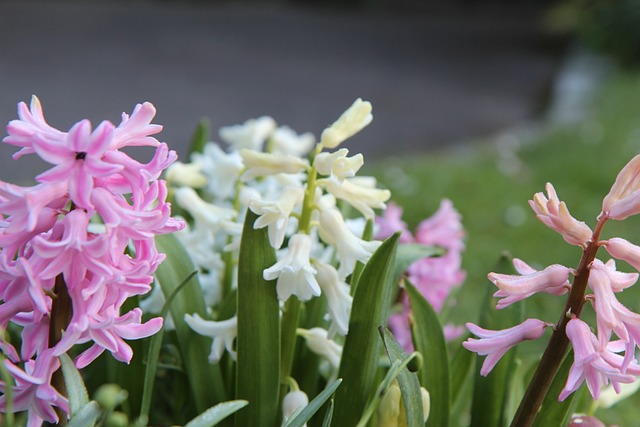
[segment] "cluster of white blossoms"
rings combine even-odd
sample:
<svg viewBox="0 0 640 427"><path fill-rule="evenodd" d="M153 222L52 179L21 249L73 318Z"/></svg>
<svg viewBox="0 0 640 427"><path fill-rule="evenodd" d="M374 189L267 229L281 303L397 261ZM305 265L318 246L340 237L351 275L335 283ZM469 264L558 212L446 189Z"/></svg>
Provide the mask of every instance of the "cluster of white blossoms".
<svg viewBox="0 0 640 427"><path fill-rule="evenodd" d="M375 178L355 176L363 164L362 154L351 156L346 148L337 149L342 142L358 132L372 121L371 103L358 99L339 119L323 131L319 143L311 133L298 134L287 126L278 126L271 117L260 117L239 125L221 128L219 136L227 145L226 149L213 142L207 143L201 152L192 153L189 165L177 162L167 171L167 180L172 187L176 203L190 218L189 225L177 235L199 269L201 284L214 321L187 315L185 320L197 332L214 338L210 362L217 363L226 348L232 358L237 321L219 316L223 305L236 302L227 298L236 287L239 244L244 219L249 209L258 215L253 228L267 228L270 245L277 250L278 262L263 271L264 280L275 280L278 298L283 302L293 297L303 301L322 296L327 299L326 334L299 331L313 350L315 341L325 341L321 348L332 348L329 342L336 334L347 334L352 301L348 279L358 262L366 263L381 242L364 240L359 227L344 218L342 213L348 205L361 214L360 223L374 218L374 209L384 209L391 192L377 188ZM148 309L159 306L160 293L156 292L142 304Z"/></svg>

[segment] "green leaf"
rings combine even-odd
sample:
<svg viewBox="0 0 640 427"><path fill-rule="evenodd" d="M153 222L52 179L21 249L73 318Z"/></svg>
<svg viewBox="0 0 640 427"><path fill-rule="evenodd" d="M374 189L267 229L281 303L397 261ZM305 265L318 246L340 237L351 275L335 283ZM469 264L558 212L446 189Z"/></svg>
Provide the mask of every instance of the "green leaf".
<svg viewBox="0 0 640 427"><path fill-rule="evenodd" d="M280 310L274 281L266 281L263 277L263 271L277 262L275 252L269 243L266 227L258 230L252 227L258 215L249 210L246 217L241 242L238 266L237 313L237 333L236 398L249 401L249 407L236 413L235 426L275 426L279 424L277 419L280 381Z"/></svg>
<svg viewBox="0 0 640 427"><path fill-rule="evenodd" d="M361 274L353 301L348 333L346 337L338 376L343 379L343 385L336 393L334 417L341 425L348 426L356 425L370 397L374 391L381 343L377 331L378 327L386 325L391 303L391 297L393 286L393 265L398 246L399 234L397 233L384 242L372 256Z"/></svg>
<svg viewBox="0 0 640 427"><path fill-rule="evenodd" d="M183 363L197 411L202 412L217 402L226 401L226 394L219 366L210 364L208 360L211 344L211 338L202 336L193 331L184 320L185 314L199 314L204 320L208 317L201 288L196 277L191 280L191 286L186 287L174 298L169 310L175 325L175 330ZM159 251L167 255L165 262L161 263L156 272L156 278L167 300L185 278L194 271L195 267L183 246L176 237L170 234L156 236L157 247Z"/></svg>
<svg viewBox="0 0 640 427"><path fill-rule="evenodd" d="M405 409L407 427L415 426L420 427L424 426L424 415L422 403L422 398L419 381L415 372L411 372L406 367L398 373L397 379ZM397 360L403 360L408 356L390 331L384 327L380 327L379 331L384 343L389 358L392 363Z"/></svg>
<svg viewBox="0 0 640 427"><path fill-rule="evenodd" d="M474 360L475 356L475 353L471 352L461 346L456 352L451 363L451 397L452 407L456 405L463 393L462 393L469 378L469 374L472 366L475 366Z"/></svg>
<svg viewBox="0 0 640 427"><path fill-rule="evenodd" d="M72 416L67 425L67 427L93 427L99 418L103 414L97 402L93 401L89 401L89 402L80 408L75 415Z"/></svg>
<svg viewBox="0 0 640 427"><path fill-rule="evenodd" d="M189 155L195 152L202 153L205 145L209 139L209 134L211 125L209 120L203 117L199 122L192 136L190 143L189 151Z"/></svg>
<svg viewBox="0 0 640 427"><path fill-rule="evenodd" d="M512 374L516 366L516 347L508 351L485 378L479 374L484 357L476 357L474 389L473 395L471 425L479 427L499 427L505 425L506 419L505 411L508 399L512 392L511 387ZM488 287L479 324L483 328L493 330L500 330L514 326L522 322L524 304L520 303L506 308L499 311L495 309L495 299L491 297L494 290Z"/></svg>
<svg viewBox="0 0 640 427"><path fill-rule="evenodd" d="M5 387L4 391L5 405L4 422L7 427L14 427L15 418L13 411L13 397L14 379L7 369L5 363L4 363L6 359L2 353L0 353L0 376Z"/></svg>
<svg viewBox="0 0 640 427"><path fill-rule="evenodd" d="M329 403L328 407L325 413L325 416L321 427L330 427L331 425L333 415L334 405L334 401L332 398L329 402Z"/></svg>
<svg viewBox="0 0 640 427"><path fill-rule="evenodd" d="M416 261L421 259L440 256L444 254L444 250L442 248L411 243L413 244L399 244L394 265L394 270L393 277L396 278L400 277L404 271L406 271L409 266Z"/></svg>
<svg viewBox="0 0 640 427"><path fill-rule="evenodd" d="M423 368L418 371L418 377L422 386L426 388L430 395L430 413L427 423L427 427L447 427L449 423L451 396L450 386L451 382L447 348L442 326L437 314L422 294L406 279L405 286L409 298L413 320L412 325L412 336L415 348L424 358Z"/></svg>
<svg viewBox="0 0 640 427"><path fill-rule="evenodd" d="M163 328L151 338L146 363L143 391L141 405L140 418L143 424L148 423L148 417L152 399L153 390L158 363L164 331ZM172 303L177 294L192 280L198 271L193 271L172 292L166 299L160 314L165 321Z"/></svg>
<svg viewBox="0 0 640 427"><path fill-rule="evenodd" d="M572 393L563 402L558 401L558 397L563 389L566 383L570 369L573 364L573 349L565 357L563 362L558 370L548 391L543 401L541 408L534 421L533 427L561 427L565 425L565 421L571 410L573 401L577 393Z"/></svg>
<svg viewBox="0 0 640 427"><path fill-rule="evenodd" d="M212 407L202 413L187 423L184 427L212 427L230 415L236 412L240 409L246 406L249 402L242 400L235 400L233 401L223 402Z"/></svg>
<svg viewBox="0 0 640 427"><path fill-rule="evenodd" d="M71 415L74 416L82 408L86 406L89 401L88 394L83 380L74 363L68 355L65 353L59 356L60 361L68 396Z"/></svg>
<svg viewBox="0 0 640 427"><path fill-rule="evenodd" d="M342 382L341 378L337 380L327 387L320 393L294 417L289 420L286 424L286 427L301 427L310 420L313 415L322 407L327 400L329 400L339 386ZM331 415L329 411L325 417L325 423L326 421L326 416L329 415L329 421L330 423Z"/></svg>

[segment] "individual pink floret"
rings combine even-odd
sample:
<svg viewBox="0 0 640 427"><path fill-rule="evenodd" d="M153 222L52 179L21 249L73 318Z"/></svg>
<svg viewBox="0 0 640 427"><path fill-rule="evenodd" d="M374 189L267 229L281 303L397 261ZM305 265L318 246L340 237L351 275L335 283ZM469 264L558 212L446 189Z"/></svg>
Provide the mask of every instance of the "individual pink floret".
<svg viewBox="0 0 640 427"><path fill-rule="evenodd" d="M585 246L587 242L591 239L592 233L591 229L583 222L577 220L571 216L565 202L560 201L552 184L547 182L546 187L548 198L541 192L535 194L533 200L528 201L539 220L552 229L562 235L565 241L572 245Z"/></svg>
<svg viewBox="0 0 640 427"><path fill-rule="evenodd" d="M513 275L494 273L488 275L489 280L495 284L499 289L493 296L497 298L504 298L497 302L497 309L502 309L514 303L527 298L537 293L543 292L555 295L561 295L567 292L571 285L568 280L572 270L570 268L556 264L550 266L540 271L534 269L521 260L516 258L513 261L514 266L521 275Z"/></svg>
<svg viewBox="0 0 640 427"><path fill-rule="evenodd" d="M69 414L69 405L67 399L63 396L50 384L52 375L61 366L58 358L53 356L51 351L44 351L38 355L38 359L26 361L23 370L8 360L5 361L5 367L15 380L16 384L12 387L14 412L29 411L27 427L37 427L42 425L43 421L58 424L59 418L53 406L58 407ZM6 394L0 397L0 411L6 412ZM4 393L6 389L5 383L0 383L0 391Z"/></svg>
<svg viewBox="0 0 640 427"><path fill-rule="evenodd" d="M462 344L465 348L478 354L487 356L480 371L481 375L486 376L493 368L507 351L514 346L526 340L534 340L540 338L543 334L546 327L551 325L538 319L528 319L519 325L503 330L490 330L484 329L472 323L467 323L466 326L469 331L481 339L470 338Z"/></svg>
<svg viewBox="0 0 640 427"><path fill-rule="evenodd" d="M574 363L570 369L566 385L560 394L559 400L563 400L579 388L585 380L593 398L598 399L602 387L610 382L618 392L620 383L632 383L635 379L634 375L622 373L621 366L614 365L608 362L614 361L611 356L616 356L605 346L599 345L598 340L585 322L575 317L568 322L566 329L566 333L573 347L574 353Z"/></svg>

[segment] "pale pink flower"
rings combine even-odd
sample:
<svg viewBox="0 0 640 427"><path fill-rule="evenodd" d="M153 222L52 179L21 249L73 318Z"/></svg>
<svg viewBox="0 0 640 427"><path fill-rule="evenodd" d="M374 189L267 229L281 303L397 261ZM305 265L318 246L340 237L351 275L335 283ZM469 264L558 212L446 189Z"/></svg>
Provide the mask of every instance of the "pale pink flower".
<svg viewBox="0 0 640 427"><path fill-rule="evenodd" d="M415 241L425 245L435 245L443 247L450 251L453 250L459 252L464 249L464 230L461 220L461 216L455 209L452 202L447 199L443 199L437 211L431 217L424 220L418 225L415 234Z"/></svg>
<svg viewBox="0 0 640 427"><path fill-rule="evenodd" d="M543 334L545 329L549 324L537 319L528 319L519 325L503 330L490 330L484 329L472 323L467 323L466 326L469 331L481 339L470 338L462 344L465 348L478 354L487 356L480 371L481 375L486 376L493 368L507 351L514 346L526 340L534 340L540 338Z"/></svg>
<svg viewBox="0 0 640 427"><path fill-rule="evenodd" d="M394 203L390 203L384 211L382 215L375 218L375 222L378 228L375 237L380 240L386 239L395 233L395 232L401 231L400 239L400 243L410 243L413 241L413 237L407 227L407 225L402 219L403 209Z"/></svg>
<svg viewBox="0 0 640 427"><path fill-rule="evenodd" d="M601 243L612 256L618 259L625 261L638 270L640 270L640 247L622 238L615 237L602 242Z"/></svg>
<svg viewBox="0 0 640 427"><path fill-rule="evenodd" d="M621 273L614 270L611 264L606 265L597 259L590 265L589 286L594 292L594 297L592 301L596 314L600 346L604 347L609 340L612 331L627 344L624 365L625 369L633 358L635 345L640 342L640 315L633 312L620 303L614 295L614 291L619 291L633 284L637 278L638 274Z"/></svg>
<svg viewBox="0 0 640 427"><path fill-rule="evenodd" d="M513 261L514 266L521 275L513 275L494 273L489 273L488 278L500 289L492 295L497 298L504 298L497 302L497 309L502 309L516 302L527 298L537 293L542 292L548 293L554 295L561 295L567 292L570 287L568 279L571 272L570 268L555 264L545 268L544 270L537 271L522 261L516 258Z"/></svg>
<svg viewBox="0 0 640 427"><path fill-rule="evenodd" d="M165 256L156 250L154 236L182 229L184 222L171 218L166 185L158 177L176 158L177 154L151 136L162 128L151 123L156 109L149 103L137 105L131 117L123 113L121 124L117 128L109 122L102 122L94 131L86 119L74 125L68 133L55 130L45 123L38 99L33 98L30 111L23 103L19 105L20 120L13 120L7 128L9 135L3 141L22 148L14 157L34 153L55 166L36 177L38 184L32 187L21 187L0 181L0 328L6 329L9 323L22 328L20 355L4 338L0 339L0 348L10 360L6 366L16 380L14 410L28 410L28 426L39 426L44 421L55 422L59 419L51 406L57 406L68 412L68 404L49 384L52 373L59 368L58 356L80 343L91 344L76 358L76 366L82 369L107 349L118 360L129 363L134 353L125 340L145 338L155 333L162 327L162 318L154 318L142 324L142 312L138 307L121 315L122 306L128 298L148 292L156 269ZM64 333L60 341L49 348L49 331L54 292L64 292L64 288L72 302L71 323L63 325ZM138 145L156 147L154 157L146 165L138 162L118 149ZM60 277L67 286L61 289L54 285ZM100 221L100 226L89 224L92 217ZM16 366L24 361L24 372Z"/></svg>
<svg viewBox="0 0 640 427"><path fill-rule="evenodd" d="M572 217L564 201L560 201L552 184L547 182L546 187L548 198L541 192L535 194L533 200L528 201L539 220L552 229L562 235L565 241L573 245L583 246L591 239L592 233L591 229L583 222L579 221Z"/></svg>
<svg viewBox="0 0 640 427"><path fill-rule="evenodd" d="M574 363L569 372L567 382L559 397L562 401L581 386L584 380L594 400L598 398L602 386L608 384L610 380L614 387L618 387L619 383L630 383L636 379L633 375L621 373L620 366L613 365L607 361L613 353L605 347L598 344L598 340L591 331L588 325L581 320L575 317L568 322L566 329L566 333L573 347L574 353Z"/></svg>
<svg viewBox="0 0 640 427"><path fill-rule="evenodd" d="M603 200L602 209L603 214L608 218L616 220L623 220L632 215L637 214L640 210L640 154L631 159L619 173L610 191Z"/></svg>
<svg viewBox="0 0 640 427"><path fill-rule="evenodd" d="M12 387L14 412L29 411L27 426L32 427L41 426L44 421L56 424L60 420L53 407L58 407L68 413L70 408L67 399L63 396L50 384L52 375L61 366L58 358L53 356L51 352L47 350L39 354L37 359L25 361L24 371L8 360L4 361L6 368L17 383ZM0 397L0 410L6 411L6 394ZM6 384L0 383L0 391L5 392Z"/></svg>
<svg viewBox="0 0 640 427"><path fill-rule="evenodd" d="M3 142L23 148L13 155L14 160L25 154L31 154L35 152L32 146L36 133L41 138L55 141L65 139L64 133L48 125L44 118L40 101L36 96L32 96L31 102L29 107L23 102L18 103L18 113L19 119L12 120L7 127L8 136L3 139Z"/></svg>

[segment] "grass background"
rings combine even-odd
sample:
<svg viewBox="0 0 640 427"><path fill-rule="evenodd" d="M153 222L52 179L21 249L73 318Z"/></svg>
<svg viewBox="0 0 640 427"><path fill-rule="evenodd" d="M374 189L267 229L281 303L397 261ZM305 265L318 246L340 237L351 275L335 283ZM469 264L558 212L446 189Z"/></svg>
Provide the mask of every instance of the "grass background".
<svg viewBox="0 0 640 427"><path fill-rule="evenodd" d="M542 122L527 130L515 129L482 141L473 141L445 152L406 157L386 158L383 163L369 164L365 172L377 176L382 185L391 188L393 201L404 208L404 218L411 229L436 210L442 198L449 198L462 215L467 237L463 265L468 279L453 298L448 318L458 324L478 321L479 302L492 284L485 278L505 251L539 268L556 263L576 268L581 255L580 248L566 244L561 236L539 222L529 207L528 202L536 192L542 192L547 182L553 183L560 199L566 202L573 216L593 227L605 196L620 170L632 157L640 152L640 77L637 73L616 71L607 77L599 93L590 106L588 116L578 123L560 125ZM622 402L611 409L598 411L604 422L630 427L640 426L640 395ZM539 294L527 301L527 316L555 322L561 313L565 298ZM608 222L602 238L620 236L640 245L640 218L633 217L622 222ZM640 284L620 294L620 300L632 310L640 313ZM527 347L532 357L541 354L536 351L545 341ZM634 271L620 260L617 268L626 271ZM603 249L598 255L604 262L609 258Z"/></svg>

